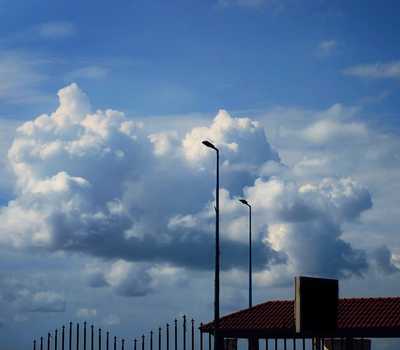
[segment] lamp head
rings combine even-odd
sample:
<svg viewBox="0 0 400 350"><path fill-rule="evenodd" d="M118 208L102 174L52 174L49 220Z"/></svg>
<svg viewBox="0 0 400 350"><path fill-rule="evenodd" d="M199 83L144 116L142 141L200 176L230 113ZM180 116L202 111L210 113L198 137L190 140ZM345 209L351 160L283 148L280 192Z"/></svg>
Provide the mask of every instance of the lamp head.
<svg viewBox="0 0 400 350"><path fill-rule="evenodd" d="M240 202L245 205L250 206L248 202L244 199L239 199Z"/></svg>
<svg viewBox="0 0 400 350"><path fill-rule="evenodd" d="M206 147L213 148L211 149L217 150L217 148L210 142L206 140L205 140L201 142L203 143L202 144L206 146Z"/></svg>

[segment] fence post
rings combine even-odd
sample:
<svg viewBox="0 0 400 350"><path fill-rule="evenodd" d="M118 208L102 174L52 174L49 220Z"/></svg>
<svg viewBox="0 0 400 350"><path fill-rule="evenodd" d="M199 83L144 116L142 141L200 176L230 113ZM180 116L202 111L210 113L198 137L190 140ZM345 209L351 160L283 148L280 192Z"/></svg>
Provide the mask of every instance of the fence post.
<svg viewBox="0 0 400 350"><path fill-rule="evenodd" d="M114 337L114 342L113 347L114 345L114 350L116 350L117 340L115 335Z"/></svg>
<svg viewBox="0 0 400 350"><path fill-rule="evenodd" d="M109 331L107 331L106 334L106 350L109 350Z"/></svg>
<svg viewBox="0 0 400 350"><path fill-rule="evenodd" d="M174 331L175 345L174 349L177 350L178 346L177 345L177 319L175 319L174 322Z"/></svg>
<svg viewBox="0 0 400 350"><path fill-rule="evenodd" d="M33 350L36 350L36 340L34 340L33 343Z"/></svg>
<svg viewBox="0 0 400 350"><path fill-rule="evenodd" d="M162 336L161 331L161 327L159 327L159 332L158 336L159 334L158 345L158 350L161 350L161 341L162 337L161 339Z"/></svg>
<svg viewBox="0 0 400 350"><path fill-rule="evenodd" d="M61 345L61 349L64 350L65 336L65 327L63 324L62 329L62 334Z"/></svg>
<svg viewBox="0 0 400 350"><path fill-rule="evenodd" d="M57 350L58 342L58 331L59 330L55 329L55 342L54 349Z"/></svg>
<svg viewBox="0 0 400 350"><path fill-rule="evenodd" d="M76 350L79 350L79 323L77 323L76 328Z"/></svg>
<svg viewBox="0 0 400 350"><path fill-rule="evenodd" d="M86 340L87 334L86 335L87 328L86 330L87 326L87 322L85 320L84 324L83 337L83 350L86 350Z"/></svg>
<svg viewBox="0 0 400 350"><path fill-rule="evenodd" d="M151 329L150 334L150 350L153 350L153 332Z"/></svg>
<svg viewBox="0 0 400 350"><path fill-rule="evenodd" d="M169 325L167 322L166 327L166 350L169 350Z"/></svg>
<svg viewBox="0 0 400 350"><path fill-rule="evenodd" d="M94 350L94 327L95 326L91 325L91 350Z"/></svg>
<svg viewBox="0 0 400 350"><path fill-rule="evenodd" d="M69 325L69 350L72 350L72 322L70 322Z"/></svg>
<svg viewBox="0 0 400 350"><path fill-rule="evenodd" d="M203 332L202 330L203 324L201 321L200 326L199 334L200 336L200 350L203 350Z"/></svg>
<svg viewBox="0 0 400 350"><path fill-rule="evenodd" d="M265 350L270 350L268 349L269 345L268 338L266 338L265 341Z"/></svg>
<svg viewBox="0 0 400 350"><path fill-rule="evenodd" d="M137 340L135 337L134 342L134 350L137 350Z"/></svg>
<svg viewBox="0 0 400 350"><path fill-rule="evenodd" d="M212 333L209 333L208 342L208 350L211 350L212 349L211 334Z"/></svg>
<svg viewBox="0 0 400 350"><path fill-rule="evenodd" d="M122 340L122 350L124 350L124 344L125 340L123 338Z"/></svg>
<svg viewBox="0 0 400 350"><path fill-rule="evenodd" d="M98 331L98 350L101 350L101 328L99 328Z"/></svg>
<svg viewBox="0 0 400 350"><path fill-rule="evenodd" d="M142 338L142 350L146 349L145 348L145 336L143 333Z"/></svg>
<svg viewBox="0 0 400 350"><path fill-rule="evenodd" d="M183 315L183 350L186 350L186 317L187 316Z"/></svg>
<svg viewBox="0 0 400 350"><path fill-rule="evenodd" d="M50 341L51 335L52 334L48 333L47 346L47 350L50 350Z"/></svg>
<svg viewBox="0 0 400 350"><path fill-rule="evenodd" d="M191 322L191 350L194 350L195 346L194 339L194 319L192 319Z"/></svg>
<svg viewBox="0 0 400 350"><path fill-rule="evenodd" d="M43 350L43 337L40 337L40 350Z"/></svg>

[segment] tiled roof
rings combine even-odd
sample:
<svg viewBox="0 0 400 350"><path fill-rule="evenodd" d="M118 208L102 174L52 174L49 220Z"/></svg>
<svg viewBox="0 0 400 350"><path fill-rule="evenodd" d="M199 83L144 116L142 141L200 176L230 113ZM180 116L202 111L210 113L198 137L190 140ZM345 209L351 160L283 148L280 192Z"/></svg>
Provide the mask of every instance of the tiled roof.
<svg viewBox="0 0 400 350"><path fill-rule="evenodd" d="M357 298L339 299L338 306L337 330L348 333L352 331L372 331L376 333L380 330L391 330L396 331L400 336L400 297L390 297L386 298ZM220 319L219 329L233 332L237 331L246 332L264 332L282 334L293 334L295 329L294 308L294 301L270 301L255 306L249 309L245 309L225 316ZM201 328L206 332L212 330L213 323L208 323Z"/></svg>

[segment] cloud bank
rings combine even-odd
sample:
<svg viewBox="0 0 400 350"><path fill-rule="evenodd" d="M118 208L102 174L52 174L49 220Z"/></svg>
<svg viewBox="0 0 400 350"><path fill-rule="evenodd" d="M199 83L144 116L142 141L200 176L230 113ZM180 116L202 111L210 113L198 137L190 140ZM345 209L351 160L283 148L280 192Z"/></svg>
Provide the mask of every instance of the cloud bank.
<svg viewBox="0 0 400 350"><path fill-rule="evenodd" d="M318 180L307 181L284 163L268 141L263 126L255 120L234 117L221 109L209 126L195 127L180 136L174 130L146 131L146 125L129 119L118 110L94 110L87 95L74 83L58 91L59 106L53 113L41 115L19 127L14 141L8 153L9 160L16 177L15 198L0 210L0 243L5 246L30 251L81 253L95 258L97 262L87 268L87 280L91 287L109 287L122 296L142 296L152 292L161 284L182 283L182 279L171 276L184 276L186 270L209 270L212 266L214 211L213 213L215 155L200 143L205 138L217 144L221 151L222 268L226 271L243 271L247 265L247 214L237 202L239 196L245 196L254 207L254 266L259 284L277 283L299 273L341 277L364 274L368 266L366 254L343 239L344 226L358 220L361 214L373 206L369 191L354 179L329 177ZM332 121L327 120L304 130L300 137L319 143L336 137L342 130ZM346 134L357 135L366 133L363 128L355 124L345 130Z"/></svg>

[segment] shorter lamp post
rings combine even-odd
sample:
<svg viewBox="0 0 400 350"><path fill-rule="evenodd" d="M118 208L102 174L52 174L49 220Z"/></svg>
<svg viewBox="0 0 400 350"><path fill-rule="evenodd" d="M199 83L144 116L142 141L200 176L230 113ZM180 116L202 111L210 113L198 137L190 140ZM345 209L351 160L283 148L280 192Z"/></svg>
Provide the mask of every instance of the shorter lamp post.
<svg viewBox="0 0 400 350"><path fill-rule="evenodd" d="M239 199L240 202L245 205L249 208L249 308L253 307L252 306L252 232L251 228L252 224L252 208L250 204L244 199Z"/></svg>

